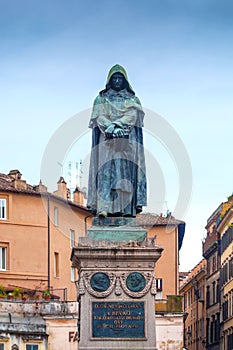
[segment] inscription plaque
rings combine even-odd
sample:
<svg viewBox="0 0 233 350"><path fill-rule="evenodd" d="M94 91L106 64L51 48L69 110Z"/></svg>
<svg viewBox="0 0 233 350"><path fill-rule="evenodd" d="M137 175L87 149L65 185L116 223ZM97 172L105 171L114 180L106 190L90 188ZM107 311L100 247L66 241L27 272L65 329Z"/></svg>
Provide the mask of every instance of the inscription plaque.
<svg viewBox="0 0 233 350"><path fill-rule="evenodd" d="M92 336L98 338L145 338L145 317L144 302L125 302L92 302Z"/></svg>

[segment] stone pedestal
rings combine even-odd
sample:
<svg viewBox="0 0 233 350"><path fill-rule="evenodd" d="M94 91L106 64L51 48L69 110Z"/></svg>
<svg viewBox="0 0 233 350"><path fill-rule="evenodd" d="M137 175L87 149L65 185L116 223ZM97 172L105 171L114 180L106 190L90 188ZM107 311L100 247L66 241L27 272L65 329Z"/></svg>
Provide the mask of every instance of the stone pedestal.
<svg viewBox="0 0 233 350"><path fill-rule="evenodd" d="M155 244L155 239L147 238L146 231L139 228L133 219L107 219L102 220L94 219L93 224L86 237L80 239L78 247L73 248L71 259L73 266L79 270L79 279L77 283L78 299L80 307L80 329L79 350L123 350L127 349L142 350L156 350L155 321L155 284L154 271L155 263L161 255L162 249Z"/></svg>

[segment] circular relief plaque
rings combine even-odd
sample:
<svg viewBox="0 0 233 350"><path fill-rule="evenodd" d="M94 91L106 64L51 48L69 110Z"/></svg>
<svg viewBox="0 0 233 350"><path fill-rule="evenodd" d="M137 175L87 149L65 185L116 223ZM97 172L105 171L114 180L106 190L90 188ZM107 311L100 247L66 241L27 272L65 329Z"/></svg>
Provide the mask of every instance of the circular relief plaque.
<svg viewBox="0 0 233 350"><path fill-rule="evenodd" d="M103 292L107 290L109 288L110 284L110 280L108 275L102 272L98 272L91 276L90 284L93 290L97 292Z"/></svg>
<svg viewBox="0 0 233 350"><path fill-rule="evenodd" d="M142 291L145 288L146 284L146 280L144 276L140 273L138 272L134 272L129 274L126 280L126 285L129 290L133 292L138 292Z"/></svg>

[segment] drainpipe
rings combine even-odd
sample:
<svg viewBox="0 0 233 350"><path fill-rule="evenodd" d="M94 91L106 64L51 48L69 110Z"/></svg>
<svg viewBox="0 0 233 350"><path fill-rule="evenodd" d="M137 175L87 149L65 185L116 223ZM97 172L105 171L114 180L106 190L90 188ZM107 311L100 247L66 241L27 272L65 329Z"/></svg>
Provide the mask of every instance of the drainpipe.
<svg viewBox="0 0 233 350"><path fill-rule="evenodd" d="M50 290L51 285L50 276L50 203L49 194L47 197L47 221L48 219L47 223L48 231L47 230L48 235L47 240L48 238L48 249L47 253L48 265L48 289Z"/></svg>

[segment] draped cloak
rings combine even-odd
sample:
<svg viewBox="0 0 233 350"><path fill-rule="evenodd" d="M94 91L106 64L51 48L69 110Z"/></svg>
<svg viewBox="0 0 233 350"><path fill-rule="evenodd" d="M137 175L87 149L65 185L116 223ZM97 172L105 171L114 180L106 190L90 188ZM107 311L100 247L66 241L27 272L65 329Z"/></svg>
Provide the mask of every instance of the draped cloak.
<svg viewBox="0 0 233 350"><path fill-rule="evenodd" d="M126 88L120 91L113 90L108 84L113 74L118 72L123 74L128 83L128 79L126 73L123 67L116 65L110 70L107 81L106 88L95 99L89 126L92 130L92 146L89 172L88 195L87 206L95 215L105 211L110 215L128 216L135 217L136 213L141 211L142 206L146 206L146 195L147 197L145 162L143 143L143 135L142 131L144 114L139 100L135 95L130 85ZM111 123L124 130L124 137L115 137L106 140L105 131Z"/></svg>

